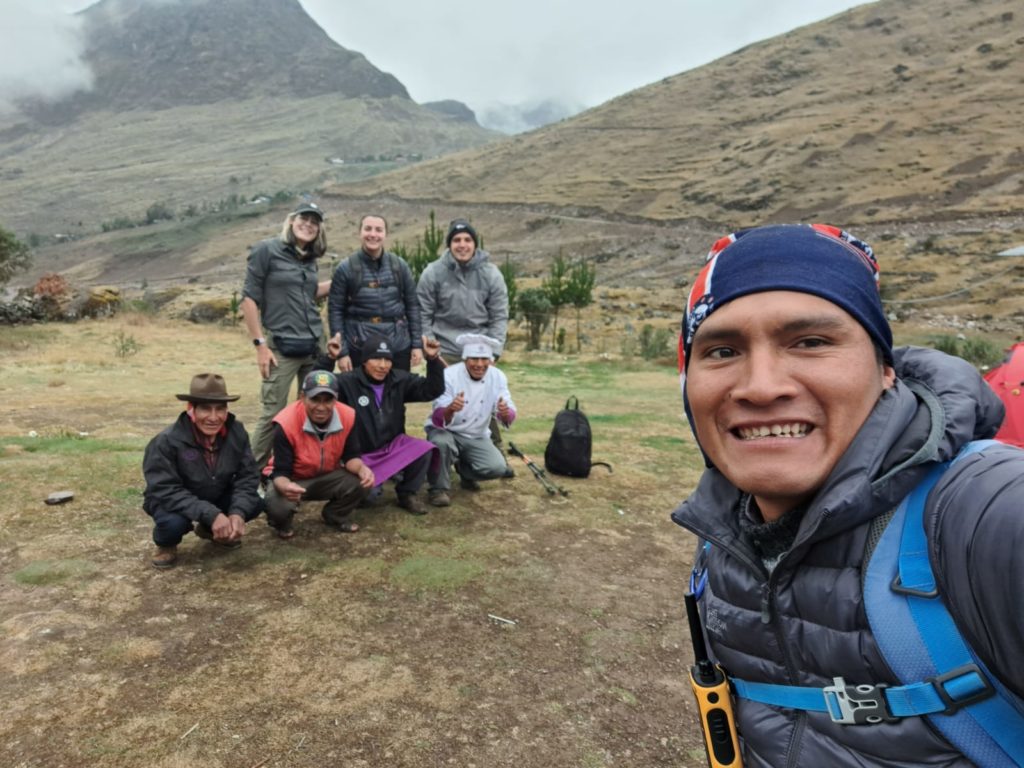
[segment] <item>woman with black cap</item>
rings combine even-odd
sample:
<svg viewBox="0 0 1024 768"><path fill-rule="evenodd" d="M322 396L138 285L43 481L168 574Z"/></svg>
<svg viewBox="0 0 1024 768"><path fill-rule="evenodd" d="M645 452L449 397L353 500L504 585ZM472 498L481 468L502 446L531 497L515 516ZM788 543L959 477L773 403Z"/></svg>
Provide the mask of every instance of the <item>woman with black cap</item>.
<svg viewBox="0 0 1024 768"><path fill-rule="evenodd" d="M260 242L252 248L248 260L241 307L246 326L256 350L257 362L262 382L261 391L262 413L253 433L253 451L258 465L263 466L269 457L273 433L272 418L287 404L292 382L301 383L305 376L316 367L318 357L324 353L322 318L316 301L327 296L331 281L318 281L318 260L327 251L324 211L315 203L307 202L298 206L284 221L280 235Z"/></svg>

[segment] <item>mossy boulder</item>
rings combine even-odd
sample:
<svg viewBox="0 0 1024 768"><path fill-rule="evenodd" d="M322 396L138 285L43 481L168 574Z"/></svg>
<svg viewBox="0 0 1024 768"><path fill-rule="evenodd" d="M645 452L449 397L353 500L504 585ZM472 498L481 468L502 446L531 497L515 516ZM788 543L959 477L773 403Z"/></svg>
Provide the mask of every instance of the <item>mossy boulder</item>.
<svg viewBox="0 0 1024 768"><path fill-rule="evenodd" d="M230 316L232 303L230 299L225 298L223 299L211 299L200 301L192 305L187 318L194 323L217 323L225 320Z"/></svg>
<svg viewBox="0 0 1024 768"><path fill-rule="evenodd" d="M76 314L81 317L110 317L117 313L123 303L120 289L114 286L95 286L90 289L86 295L82 298Z"/></svg>

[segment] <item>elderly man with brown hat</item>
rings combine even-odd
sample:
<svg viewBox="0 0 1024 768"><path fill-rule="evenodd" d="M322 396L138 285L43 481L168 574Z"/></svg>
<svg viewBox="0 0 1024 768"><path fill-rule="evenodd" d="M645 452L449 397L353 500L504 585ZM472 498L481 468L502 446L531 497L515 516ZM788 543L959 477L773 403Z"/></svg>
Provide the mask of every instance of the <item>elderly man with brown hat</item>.
<svg viewBox="0 0 1024 768"><path fill-rule="evenodd" d="M228 404L240 398L228 394L223 376L211 373L202 373L193 377L188 393L175 396L188 404L175 422L152 439L146 448L143 461L143 473L146 481L143 508L154 520L153 540L157 548L151 564L158 568L170 568L177 562L177 546L185 535L194 529L197 535L225 547L234 548L240 545L246 522L258 516L263 509L263 502L258 493L259 475L246 429L228 410Z"/></svg>

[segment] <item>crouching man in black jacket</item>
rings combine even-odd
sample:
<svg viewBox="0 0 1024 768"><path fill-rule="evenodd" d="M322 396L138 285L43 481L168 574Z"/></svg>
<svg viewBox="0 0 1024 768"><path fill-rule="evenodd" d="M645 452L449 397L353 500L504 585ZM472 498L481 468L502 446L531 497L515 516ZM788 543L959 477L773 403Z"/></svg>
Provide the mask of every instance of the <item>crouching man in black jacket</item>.
<svg viewBox="0 0 1024 768"><path fill-rule="evenodd" d="M189 393L175 395L178 399L187 402L188 406L175 422L152 439L145 449L143 468L146 484L143 508L154 520L153 540L157 548L151 564L158 568L170 568L177 562L177 546L185 535L194 528L197 535L229 548L240 546L246 522L257 517L264 507L257 492L259 476L246 430L228 410L228 403L240 398L228 395L223 377L209 372L193 376Z"/></svg>
<svg viewBox="0 0 1024 768"><path fill-rule="evenodd" d="M443 360L440 356L440 342L422 336L424 356L427 362L427 376L392 369L394 354L389 341L381 335L370 335L362 351L362 367L337 376L340 401L355 409L358 440L363 452L362 462L372 470L378 488L391 477L401 475L395 487L399 506L414 515L426 514L426 509L415 495L425 481L435 449L429 441L407 435L405 431L405 404L411 402L430 402L441 395L445 389Z"/></svg>

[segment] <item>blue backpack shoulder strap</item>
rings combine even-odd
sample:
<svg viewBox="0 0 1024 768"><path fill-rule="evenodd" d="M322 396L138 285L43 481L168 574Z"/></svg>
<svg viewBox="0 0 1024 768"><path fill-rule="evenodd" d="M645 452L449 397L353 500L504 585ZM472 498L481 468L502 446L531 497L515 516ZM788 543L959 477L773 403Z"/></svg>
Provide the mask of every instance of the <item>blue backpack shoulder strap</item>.
<svg viewBox="0 0 1024 768"><path fill-rule="evenodd" d="M813 687L763 683L728 677L737 697L781 707L827 713L834 722L845 725L868 726L905 717L923 716L958 749L981 768L1013 768L1024 765L1024 701L1002 686L969 649L937 592L930 565L923 519L926 498L949 464L940 464L905 498L894 513L870 557L864 576L864 603L873 634L893 673L905 684L897 686L873 683L849 684L839 676L831 686ZM954 461L998 443L992 440L968 444ZM705 570L695 568L694 576L699 580Z"/></svg>
<svg viewBox="0 0 1024 768"><path fill-rule="evenodd" d="M931 724L978 766L1000 768L1024 765L1024 714L1020 700L1002 686L971 651L938 594L929 558L923 515L927 496L950 464L997 443L993 441L978 441L968 444L951 463L937 465L899 506L876 546L866 569L864 585L866 611L873 634L893 673L905 684L900 695L908 706L917 698L938 695L947 706L944 712L927 715ZM899 706L889 688L887 699L895 710Z"/></svg>

